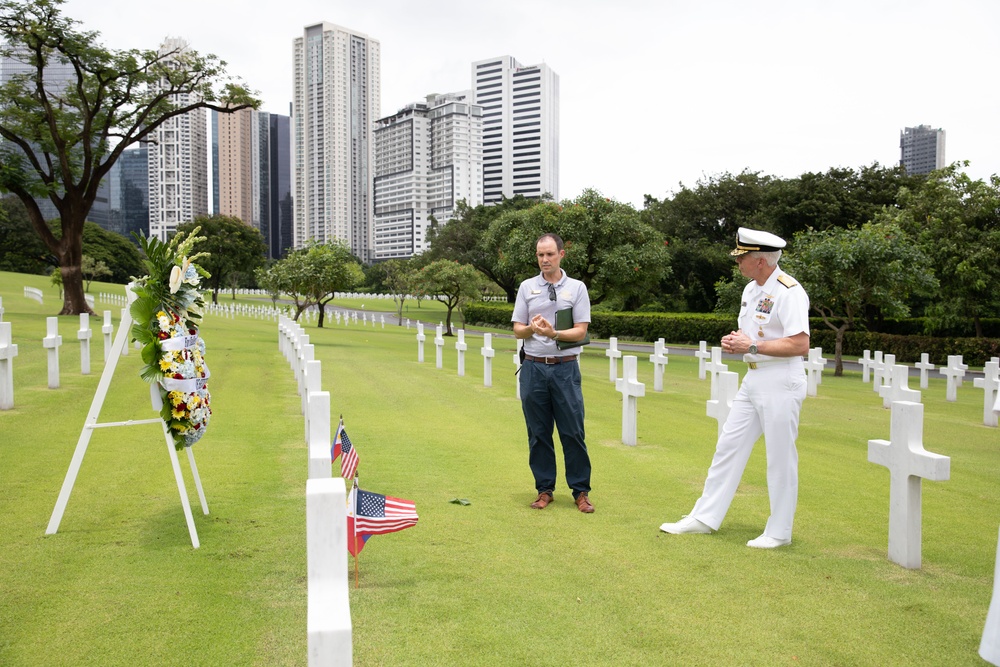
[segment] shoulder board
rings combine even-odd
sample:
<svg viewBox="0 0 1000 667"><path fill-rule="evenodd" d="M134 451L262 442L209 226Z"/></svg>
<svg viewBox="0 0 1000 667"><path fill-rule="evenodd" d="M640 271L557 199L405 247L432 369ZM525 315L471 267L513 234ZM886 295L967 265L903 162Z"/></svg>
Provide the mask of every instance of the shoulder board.
<svg viewBox="0 0 1000 667"><path fill-rule="evenodd" d="M778 282L785 286L787 288L791 288L797 286L798 284L795 280L784 274L782 274L777 277Z"/></svg>

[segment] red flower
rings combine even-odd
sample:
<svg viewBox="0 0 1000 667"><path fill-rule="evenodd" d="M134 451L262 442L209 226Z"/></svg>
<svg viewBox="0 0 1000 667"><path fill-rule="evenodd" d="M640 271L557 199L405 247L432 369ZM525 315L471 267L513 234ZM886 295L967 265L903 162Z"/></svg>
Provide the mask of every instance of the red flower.
<svg viewBox="0 0 1000 667"><path fill-rule="evenodd" d="M164 340L169 338L170 337L168 333L167 332L159 331L157 335L160 340Z"/></svg>
<svg viewBox="0 0 1000 667"><path fill-rule="evenodd" d="M184 379L183 375L182 375L179 373L175 373L173 376L174 379L180 379L178 380Z"/></svg>

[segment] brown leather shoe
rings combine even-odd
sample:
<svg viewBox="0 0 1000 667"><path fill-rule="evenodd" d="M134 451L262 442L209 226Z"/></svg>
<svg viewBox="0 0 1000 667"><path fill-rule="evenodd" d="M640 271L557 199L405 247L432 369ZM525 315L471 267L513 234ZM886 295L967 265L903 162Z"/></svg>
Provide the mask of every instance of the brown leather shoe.
<svg viewBox="0 0 1000 667"><path fill-rule="evenodd" d="M576 503L579 510L584 513L594 513L594 506L590 503L587 493L580 493L576 499Z"/></svg>
<svg viewBox="0 0 1000 667"><path fill-rule="evenodd" d="M531 508L536 509L543 509L549 504L553 501L553 494L550 492L542 492L538 494L537 499L530 506Z"/></svg>

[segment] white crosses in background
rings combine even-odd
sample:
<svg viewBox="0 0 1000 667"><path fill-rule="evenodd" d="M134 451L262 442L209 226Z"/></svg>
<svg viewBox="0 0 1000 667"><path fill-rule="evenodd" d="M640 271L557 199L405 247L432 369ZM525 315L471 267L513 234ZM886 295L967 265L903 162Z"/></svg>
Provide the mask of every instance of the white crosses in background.
<svg viewBox="0 0 1000 667"><path fill-rule="evenodd" d="M804 364L807 374L807 395L812 396L817 396L817 387L822 383L822 372L828 361L822 357L822 347L816 347L809 350L808 357Z"/></svg>
<svg viewBox="0 0 1000 667"><path fill-rule="evenodd" d="M892 383L892 370L895 365L895 354L884 354L883 361L879 374L879 383L874 386L875 392L881 396L883 395L883 391L889 388Z"/></svg>
<svg viewBox="0 0 1000 667"><path fill-rule="evenodd" d="M347 502L349 496L343 478L338 478L310 479L306 481L307 543L307 638L308 666L314 667L352 664L352 625L350 611L348 579ZM327 452L327 468L329 469L329 452Z"/></svg>
<svg viewBox="0 0 1000 667"><path fill-rule="evenodd" d="M4 312L3 303L2 297L0 297L0 322L4 321L3 320L3 316Z"/></svg>
<svg viewBox="0 0 1000 667"><path fill-rule="evenodd" d="M434 343L436 347L436 368L441 369L443 366L443 348L444 344L443 335L443 326L439 324L436 328Z"/></svg>
<svg viewBox="0 0 1000 667"><path fill-rule="evenodd" d="M654 364L654 391L662 392L662 384L664 368L668 363L667 348L665 348L665 338L659 338L654 345L654 354L649 356L649 361Z"/></svg>
<svg viewBox="0 0 1000 667"><path fill-rule="evenodd" d="M13 360L18 354L18 346L12 343L11 322L0 322L0 410L8 410L13 408L14 404L13 381Z"/></svg>
<svg viewBox="0 0 1000 667"><path fill-rule="evenodd" d="M883 399L883 407L889 409L894 402L905 401L920 403L922 392L908 388L909 368L904 365L894 364L891 369L887 368L884 376L888 383L882 387L880 394Z"/></svg>
<svg viewBox="0 0 1000 667"><path fill-rule="evenodd" d="M623 444L634 446L637 444L637 398L645 395L645 385L637 381L637 357L629 355L623 358L623 377L616 380L616 390L623 394L622 413L622 440Z"/></svg>
<svg viewBox="0 0 1000 667"><path fill-rule="evenodd" d="M468 346L465 340L465 334L464 329L459 329L457 333L458 339L455 346L458 357L458 377L464 377L465 373L465 353L468 348Z"/></svg>
<svg viewBox="0 0 1000 667"><path fill-rule="evenodd" d="M416 337L418 345L418 363L424 363L424 343L426 339L423 323L418 321L417 324L417 333Z"/></svg>
<svg viewBox="0 0 1000 667"><path fill-rule="evenodd" d="M410 328L410 319L408 318L407 317L405 321L407 330L411 329Z"/></svg>
<svg viewBox="0 0 1000 667"><path fill-rule="evenodd" d="M890 440L868 440L868 461L888 467L890 474L888 558L892 561L906 568L915 569L920 568L922 536L921 483L923 478L935 481L949 480L951 458L925 451L923 444L923 404L901 401L892 403Z"/></svg>
<svg viewBox="0 0 1000 667"><path fill-rule="evenodd" d="M609 346L605 353L609 360L609 378L612 383L616 383L617 379L617 359L622 357L622 353L617 349L617 338L612 336L609 340Z"/></svg>
<svg viewBox="0 0 1000 667"><path fill-rule="evenodd" d="M43 304L43 297L41 289L26 286L24 289L24 295L26 298L30 298L37 301L39 304Z"/></svg>
<svg viewBox="0 0 1000 667"><path fill-rule="evenodd" d="M380 320L381 328L384 329L385 327L385 320L384 315L380 315Z"/></svg>
<svg viewBox="0 0 1000 667"><path fill-rule="evenodd" d="M974 386L984 390L984 425L991 427L998 427L998 419L997 412L993 410L1000 400L1000 364L995 360L985 363L984 372L984 378L974 378Z"/></svg>
<svg viewBox="0 0 1000 667"><path fill-rule="evenodd" d="M739 388L739 373L725 371L718 374L717 379L713 380L713 387L717 386L717 398L706 401L706 415L716 419L718 425L717 434L721 436L724 425L731 410L732 405Z"/></svg>
<svg viewBox="0 0 1000 667"><path fill-rule="evenodd" d="M481 349L481 354L484 359L484 387L492 387L492 361L496 351L492 347L492 333L484 333L484 343Z"/></svg>
<svg viewBox="0 0 1000 667"><path fill-rule="evenodd" d="M340 311L335 311L334 316L335 314L336 324L339 325L341 324L341 315Z"/></svg>
<svg viewBox="0 0 1000 667"><path fill-rule="evenodd" d="M362 326L367 326L367 313L365 312L366 313L362 313Z"/></svg>
<svg viewBox="0 0 1000 667"><path fill-rule="evenodd" d="M113 342L113 327L111 319L111 311L105 310L103 313L103 326L102 324L103 341L104 349L103 347L104 362L107 363Z"/></svg>
<svg viewBox="0 0 1000 667"><path fill-rule="evenodd" d="M358 320L356 311L352 312L352 323L356 325Z"/></svg>
<svg viewBox="0 0 1000 667"><path fill-rule="evenodd" d="M516 368L515 375L517 375L521 368L521 363L520 354L524 341L521 339L517 339L516 349L513 355L513 362ZM516 379L515 384L516 392L516 396L519 400L521 398L520 389L520 382Z"/></svg>
<svg viewBox="0 0 1000 667"><path fill-rule="evenodd" d="M870 350L865 349L862 356L858 361L862 368L862 379L864 383L868 383L870 380L870 373L874 364L872 359Z"/></svg>
<svg viewBox="0 0 1000 667"><path fill-rule="evenodd" d="M939 373L946 376L947 380L946 389L946 400L950 402L957 402L957 389L961 384L962 379L968 367L962 363L961 355L949 355L947 366L940 368Z"/></svg>
<svg viewBox="0 0 1000 667"><path fill-rule="evenodd" d="M929 353L922 353L920 362L914 364L916 368L920 369L920 389L928 389L928 372L935 370L935 365L929 362Z"/></svg>
<svg viewBox="0 0 1000 667"><path fill-rule="evenodd" d="M46 317L47 335L43 340L43 345L48 351L48 388L53 389L59 388L60 384L59 371L59 348L62 344L62 338L58 333L58 317Z"/></svg>
<svg viewBox="0 0 1000 667"><path fill-rule="evenodd" d="M882 377L885 369L885 365L883 361L883 353L880 351L875 351L872 368L873 372L872 381L873 379L873 391L878 394L883 384Z"/></svg>
<svg viewBox="0 0 1000 667"><path fill-rule="evenodd" d="M93 333L90 328L89 313L80 313L80 328L77 333L77 337L80 341L81 375L90 375L90 340Z"/></svg>
<svg viewBox="0 0 1000 667"><path fill-rule="evenodd" d="M707 348L707 341L700 341L699 345L699 349L695 354L699 361L699 379L704 380L706 376L706 360L710 359L711 355Z"/></svg>
<svg viewBox="0 0 1000 667"><path fill-rule="evenodd" d="M711 379L710 396L711 400L718 400L718 377L720 373L728 371L728 366L722 362L721 356L722 352L721 347L711 347L711 361L706 365L706 369L710 375Z"/></svg>

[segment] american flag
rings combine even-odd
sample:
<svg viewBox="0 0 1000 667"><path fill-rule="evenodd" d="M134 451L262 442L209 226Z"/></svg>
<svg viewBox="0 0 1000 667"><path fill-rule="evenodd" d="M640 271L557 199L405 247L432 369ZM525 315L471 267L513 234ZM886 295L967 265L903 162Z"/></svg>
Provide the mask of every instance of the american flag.
<svg viewBox="0 0 1000 667"><path fill-rule="evenodd" d="M348 550L351 555L356 557L364 547L366 542L372 536L369 534L361 535L356 533L355 524L355 516L356 496L358 489L356 479L348 500L347 513L347 524Z"/></svg>
<svg viewBox="0 0 1000 667"><path fill-rule="evenodd" d="M337 430L331 450L331 461L335 461L341 455L341 463L342 477L345 479L352 479L357 469L359 460L356 449L352 444L348 436L341 420Z"/></svg>
<svg viewBox="0 0 1000 667"><path fill-rule="evenodd" d="M399 531L416 525L418 518L414 502L357 489L354 511L355 517L355 529L358 535L371 535L384 534Z"/></svg>

